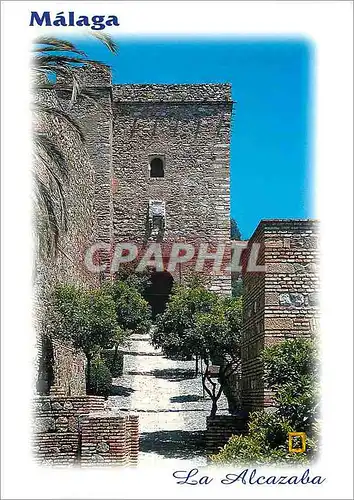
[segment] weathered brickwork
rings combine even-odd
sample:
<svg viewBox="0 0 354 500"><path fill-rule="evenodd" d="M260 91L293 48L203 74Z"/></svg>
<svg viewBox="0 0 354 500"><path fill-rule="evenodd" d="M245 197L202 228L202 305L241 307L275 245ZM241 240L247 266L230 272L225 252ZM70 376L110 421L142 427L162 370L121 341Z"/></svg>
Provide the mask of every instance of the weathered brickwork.
<svg viewBox="0 0 354 500"><path fill-rule="evenodd" d="M243 435L247 433L247 421L244 417L240 417L232 415L217 415L213 418L207 416L206 423L207 427L206 432L206 454L209 456L218 453L223 446L227 443L231 436L236 435Z"/></svg>
<svg viewBox="0 0 354 500"><path fill-rule="evenodd" d="M113 90L114 121L113 136L113 168L117 188L113 196L115 241L132 241L140 247L152 241L161 241L168 256L172 242L180 242L193 244L208 243L211 250L219 241L228 245L230 234L229 152L231 114L232 110L231 89L229 85L114 85ZM159 234L152 236L147 232L147 215L149 200L163 200L166 207L166 226ZM220 274L214 276L206 266L204 273L211 277L209 285L216 291L230 293L231 281L230 275ZM164 178L150 178L149 161L154 155L164 159ZM196 265L193 261L175 269L172 274L179 282Z"/></svg>
<svg viewBox="0 0 354 500"><path fill-rule="evenodd" d="M318 302L319 286L319 272L318 268L319 248L318 222L313 220L265 220L261 221L249 242L248 249L255 242L261 244L257 265L266 265L265 272L254 273L244 272L244 282L243 311L244 319L242 339L242 402L244 410L252 410L272 405L271 393L264 387L263 370L260 354L264 347L288 338L310 336L316 332L319 319L319 306Z"/></svg>
<svg viewBox="0 0 354 500"><path fill-rule="evenodd" d="M103 397L91 396L79 396L69 397L52 395L37 397L34 401L34 417L33 421L34 431L33 448L35 461L43 465L67 466L78 465L85 466L100 465L119 465L136 464L138 459L139 441L138 416L130 415L120 415L105 410L105 402Z"/></svg>
<svg viewBox="0 0 354 500"><path fill-rule="evenodd" d="M81 428L81 455L80 460L82 466L103 465L137 465L139 449L139 440L138 415L115 415L100 413L93 413L82 419L80 424Z"/></svg>

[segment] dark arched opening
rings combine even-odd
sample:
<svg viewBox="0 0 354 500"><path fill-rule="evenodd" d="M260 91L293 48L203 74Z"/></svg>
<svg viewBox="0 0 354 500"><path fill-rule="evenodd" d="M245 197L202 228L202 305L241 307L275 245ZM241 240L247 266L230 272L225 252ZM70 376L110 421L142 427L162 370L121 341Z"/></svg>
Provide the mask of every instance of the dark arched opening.
<svg viewBox="0 0 354 500"><path fill-rule="evenodd" d="M152 317L155 318L157 314L164 312L167 303L172 289L173 283L173 278L170 273L166 271L160 272L154 271L151 275L150 284L146 292L146 299L149 303L152 309Z"/></svg>
<svg viewBox="0 0 354 500"><path fill-rule="evenodd" d="M158 157L154 158L150 161L150 177L156 178L159 177L164 177L164 164L162 159Z"/></svg>

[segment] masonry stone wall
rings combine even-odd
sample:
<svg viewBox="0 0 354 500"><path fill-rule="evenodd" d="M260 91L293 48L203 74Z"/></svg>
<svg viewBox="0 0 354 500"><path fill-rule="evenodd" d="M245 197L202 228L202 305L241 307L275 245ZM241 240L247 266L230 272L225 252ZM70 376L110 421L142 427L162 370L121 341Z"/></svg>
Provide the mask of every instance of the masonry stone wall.
<svg viewBox="0 0 354 500"><path fill-rule="evenodd" d="M318 301L319 287L319 245L318 222L314 220L290 220L262 220L248 243L248 252L254 243L260 243L260 250L257 264L266 266L265 272L252 273L245 271L244 277L243 313L244 319L243 325L241 355L242 359L242 404L244 409L249 411L273 405L270 391L264 386L263 375L263 367L260 357L261 351L266 347L282 340L297 337L309 337L316 333L319 320L319 305Z"/></svg>
<svg viewBox="0 0 354 500"><path fill-rule="evenodd" d="M37 388L41 393L50 391L48 384L61 384L69 394L85 394L85 374L83 353L77 351L70 345L61 343L52 338L53 334L49 320L49 312L53 287L61 283L94 287L99 285L98 276L88 272L84 262L85 250L96 240L98 232L95 211L95 178L93 165L84 142L80 139L79 134L59 117L49 113L41 112L34 115L34 130L49 138L58 148L64 157L67 175L61 177L63 192L67 214L67 228L59 236L56 254L38 253L34 266L34 307L37 344L36 364L38 373ZM45 87L35 89L34 101L44 108L62 109L62 104L57 92ZM48 372L43 371L50 355L55 366L46 369L52 369L54 378L49 380ZM49 182L40 166L36 165L36 171L42 176L41 181L45 184ZM44 235L39 224L36 237L43 240ZM52 342L51 354L42 349L47 346ZM60 221L60 213L57 205L53 206Z"/></svg>
<svg viewBox="0 0 354 500"><path fill-rule="evenodd" d="M139 439L138 416L126 414L122 415L106 411L104 398L97 396L79 396L67 397L63 395L38 396L34 400L33 428L34 426L33 444L34 460L41 465L68 466L80 465L84 466L107 465L133 465L137 463L139 448Z"/></svg>
<svg viewBox="0 0 354 500"><path fill-rule="evenodd" d="M81 466L86 467L94 465L136 465L138 460L139 448L139 440L138 415L114 415L106 413L92 413L82 419L81 424L81 451L80 458Z"/></svg>
<svg viewBox="0 0 354 500"><path fill-rule="evenodd" d="M114 241L126 241L135 243L140 248L152 241L162 242L163 251L167 256L173 242L190 243L197 247L202 243L209 243L210 251L220 242L228 245L230 236L229 150L232 104L230 85L113 85L114 124L113 129L113 165L116 187L113 197L114 217ZM166 212L166 225L163 231L156 236L151 236L147 230L147 216L149 200L161 200L165 202ZM210 285L215 291L231 293L231 276L223 273L213 275L209 267L204 269L204 274L210 277ZM151 178L149 172L149 159L156 155L164 158L164 178ZM172 274L175 280L180 281L195 267L195 260L176 268Z"/></svg>

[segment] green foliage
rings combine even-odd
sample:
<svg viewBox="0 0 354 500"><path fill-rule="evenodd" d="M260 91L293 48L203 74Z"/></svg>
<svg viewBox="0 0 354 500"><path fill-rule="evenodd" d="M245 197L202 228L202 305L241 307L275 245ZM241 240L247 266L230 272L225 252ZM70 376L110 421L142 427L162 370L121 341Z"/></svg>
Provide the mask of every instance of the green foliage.
<svg viewBox="0 0 354 500"><path fill-rule="evenodd" d="M61 338L71 341L75 347L80 348L84 351L87 357L92 357L92 354L102 348L110 347L116 342L122 339L122 332L119 328L116 317L115 306L113 299L101 289L88 290L70 285L62 285L55 288L53 299L53 311L54 333Z"/></svg>
<svg viewBox="0 0 354 500"><path fill-rule="evenodd" d="M243 293L243 280L238 275L237 277L231 276L231 280L232 296L236 298L242 297Z"/></svg>
<svg viewBox="0 0 354 500"><path fill-rule="evenodd" d="M265 380L269 388L273 390L279 413L282 417L286 419L299 431L311 432L311 428L318 416L319 387L318 380L319 376L318 349L317 344L311 339L291 339L265 349L262 355L265 372Z"/></svg>
<svg viewBox="0 0 354 500"><path fill-rule="evenodd" d="M221 450L218 454L212 456L211 458L214 463L223 464L255 465L268 464L307 464L316 454L318 450L319 432L319 428L317 424L314 428L311 436L306 436L306 453L297 453L289 452L288 445L288 433L297 431L287 421L279 417L278 413L269 413L265 411L254 412L250 415L249 434L245 436L232 436L228 442Z"/></svg>
<svg viewBox="0 0 354 500"><path fill-rule="evenodd" d="M157 327L152 336L152 342L156 347L161 347L167 356L174 357L190 358L194 356L199 357L205 362L204 372L202 376L203 387L212 400L211 417L217 413L217 402L230 376L238 367L240 360L240 342L242 315L242 304L241 299L223 298L201 286L197 282L196 286L176 286L164 313L158 317ZM217 382L210 377L209 368L210 362L219 365L219 372Z"/></svg>
<svg viewBox="0 0 354 500"><path fill-rule="evenodd" d="M192 333L194 328L197 315L203 313L209 313L218 302L218 297L214 293L207 290L203 286L189 287L179 285L174 288L174 292L167 305L165 312L157 318L157 327L152 336L152 343L157 347L161 347L166 354L170 356L184 356L189 357L195 353L198 348Z"/></svg>
<svg viewBox="0 0 354 500"><path fill-rule="evenodd" d="M134 263L126 263L120 265L119 270L116 275L116 280L125 282L129 286L136 289L143 297L146 292L151 284L151 270L147 269L141 272L136 272Z"/></svg>
<svg viewBox="0 0 354 500"><path fill-rule="evenodd" d="M112 297L114 303L117 321L120 326L125 332L129 331L133 331L141 333L147 333L151 325L151 309L147 301L146 301L135 287L129 285L127 281L117 281L105 284L103 288L106 294Z"/></svg>
<svg viewBox="0 0 354 500"><path fill-rule="evenodd" d="M275 389L287 383L296 384L302 384L304 376L312 380L317 379L319 370L317 346L313 340L305 339L292 339L274 345L265 349L262 356L265 367L265 378L270 388Z"/></svg>
<svg viewBox="0 0 354 500"><path fill-rule="evenodd" d="M233 436L221 451L212 457L213 462L220 463L259 464L266 463L307 463L314 457L318 450L319 440L318 410L319 390L318 378L319 374L318 351L317 345L313 340L301 339L292 339L266 348L262 354L265 370L265 382L274 392L274 398L277 409L271 413L265 411L255 412L250 415L249 428L249 434L245 436ZM288 432L306 432L306 453L290 453L288 449Z"/></svg>
<svg viewBox="0 0 354 500"><path fill-rule="evenodd" d="M88 390L89 394L97 395L101 396L108 397L111 391L112 381L112 376L110 371L102 358L98 357L92 361L90 379Z"/></svg>
<svg viewBox="0 0 354 500"><path fill-rule="evenodd" d="M166 354L173 356L179 355L186 356L197 355L208 361L216 356L231 355L238 355L240 347L240 335L242 319L242 299L223 298L201 286L191 287L177 286L171 298L164 313L158 318L157 327L152 337L152 341L155 346L161 347Z"/></svg>
<svg viewBox="0 0 354 500"><path fill-rule="evenodd" d="M238 227L238 225L235 219L231 218L230 223L230 239L233 240L242 240L241 232L240 231Z"/></svg>
<svg viewBox="0 0 354 500"><path fill-rule="evenodd" d="M105 363L109 369L111 373L112 377L117 378L115 377L119 377L123 374L124 362L124 356L123 352L113 349L103 349L100 354Z"/></svg>

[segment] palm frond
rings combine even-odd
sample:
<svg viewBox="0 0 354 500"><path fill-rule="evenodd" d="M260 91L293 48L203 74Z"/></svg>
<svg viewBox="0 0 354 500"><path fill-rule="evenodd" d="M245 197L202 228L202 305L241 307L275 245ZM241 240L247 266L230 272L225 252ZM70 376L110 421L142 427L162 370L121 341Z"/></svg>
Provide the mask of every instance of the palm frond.
<svg viewBox="0 0 354 500"><path fill-rule="evenodd" d="M60 55L38 55L33 58L33 62L36 67L41 67L44 65L48 65L56 67L56 65L63 67L70 67L79 65L89 65L95 67L102 67L107 68L107 65L101 62L96 61L89 59L77 57L72 57Z"/></svg>
<svg viewBox="0 0 354 500"><path fill-rule="evenodd" d="M59 211L60 217L61 227L65 232L67 229L67 212L62 179L60 179L50 162L39 152L34 152L34 161L40 162L45 171L47 175L49 180L48 187L48 192L50 187L53 183L55 187L54 190L50 190L51 195L53 200L57 199L59 206ZM57 193L57 196L54 194Z"/></svg>
<svg viewBox="0 0 354 500"><path fill-rule="evenodd" d="M113 54L117 54L118 48L117 44L114 41L110 36L104 33L90 30L90 34L96 38L104 44Z"/></svg>
<svg viewBox="0 0 354 500"><path fill-rule="evenodd" d="M56 108L43 105L39 103L35 103L33 106L33 111L47 114L51 116L57 117L62 120L74 130L76 131L79 136L81 141L85 143L85 138L82 130L78 123L73 119L71 115L67 113L63 110L59 108Z"/></svg>
<svg viewBox="0 0 354 500"><path fill-rule="evenodd" d="M64 180L68 180L68 168L63 154L57 146L53 142L48 136L42 133L34 132L33 137L34 144L38 151L42 150L50 161L54 164L59 174Z"/></svg>
<svg viewBox="0 0 354 500"><path fill-rule="evenodd" d="M47 253L56 253L59 238L60 230L59 224L56 215L51 192L45 184L35 172L34 174L34 185L36 200L42 212L44 212L44 219L41 221L44 222L46 235Z"/></svg>
<svg viewBox="0 0 354 500"><path fill-rule="evenodd" d="M69 41L60 39L53 37L48 37L42 36L37 38L32 42L36 45L44 45L50 47L40 47L33 49L36 51L47 51L51 50L64 52L66 51L75 53L86 56L85 52L81 50L77 49L75 45Z"/></svg>

